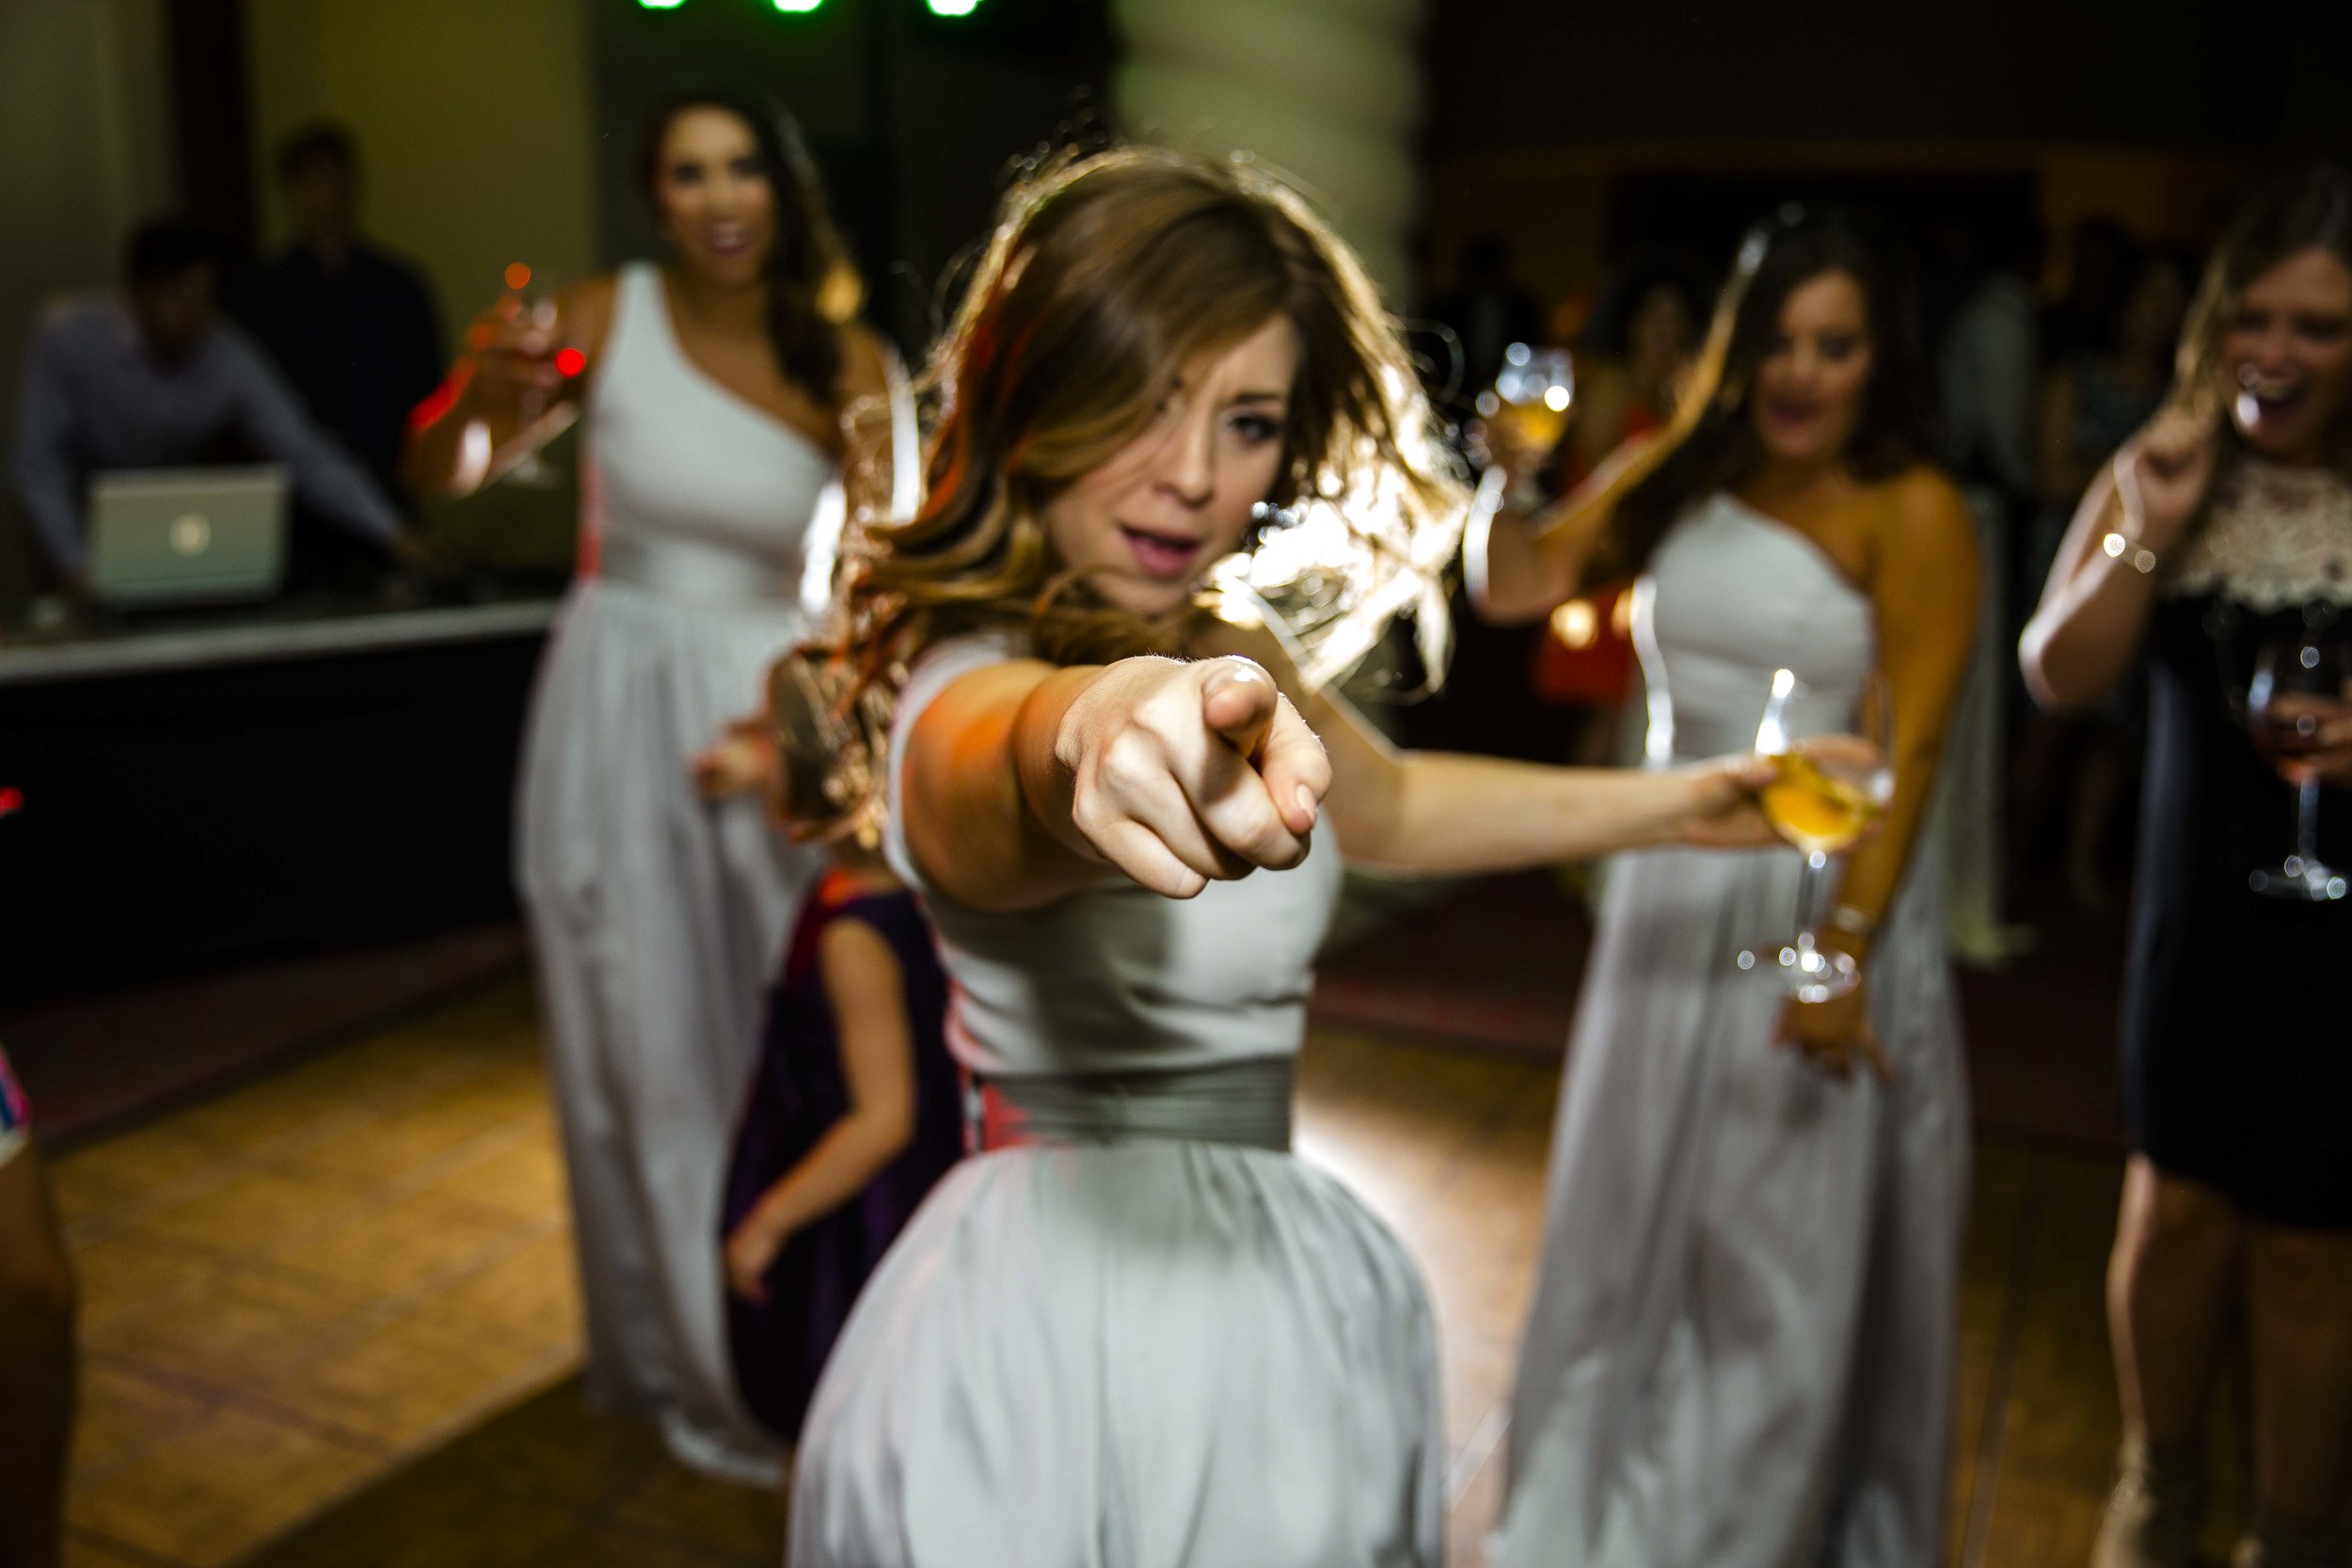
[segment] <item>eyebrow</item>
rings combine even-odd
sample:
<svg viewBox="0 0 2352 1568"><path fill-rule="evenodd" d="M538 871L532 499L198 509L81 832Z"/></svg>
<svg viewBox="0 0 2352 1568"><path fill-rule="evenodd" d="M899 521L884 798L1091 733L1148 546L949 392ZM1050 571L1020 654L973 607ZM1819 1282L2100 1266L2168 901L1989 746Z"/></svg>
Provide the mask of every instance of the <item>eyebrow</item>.
<svg viewBox="0 0 2352 1568"><path fill-rule="evenodd" d="M1237 392L1229 402L1234 404L1270 402L1275 403L1287 403L1288 393L1276 389L1255 389Z"/></svg>

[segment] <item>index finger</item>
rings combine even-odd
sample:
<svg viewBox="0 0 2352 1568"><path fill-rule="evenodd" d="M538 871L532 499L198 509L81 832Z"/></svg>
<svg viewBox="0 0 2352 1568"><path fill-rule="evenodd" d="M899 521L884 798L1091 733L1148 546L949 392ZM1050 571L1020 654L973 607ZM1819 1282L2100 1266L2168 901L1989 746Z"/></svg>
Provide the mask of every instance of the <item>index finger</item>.
<svg viewBox="0 0 2352 1568"><path fill-rule="evenodd" d="M1203 722L1246 757L1256 761L1281 703L1279 691L1269 673L1254 662L1235 656L1212 661L1220 668L1212 671L1202 686Z"/></svg>

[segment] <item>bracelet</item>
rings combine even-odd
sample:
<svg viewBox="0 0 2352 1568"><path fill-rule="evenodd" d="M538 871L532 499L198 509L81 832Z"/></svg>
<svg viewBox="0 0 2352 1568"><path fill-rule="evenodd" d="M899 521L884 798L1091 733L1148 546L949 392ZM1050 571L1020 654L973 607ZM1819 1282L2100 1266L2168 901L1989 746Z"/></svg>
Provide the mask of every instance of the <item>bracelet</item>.
<svg viewBox="0 0 2352 1568"><path fill-rule="evenodd" d="M1832 927L1867 939L1872 936L1880 924L1878 919L1850 906L1840 905L1832 913L1829 923Z"/></svg>
<svg viewBox="0 0 2352 1568"><path fill-rule="evenodd" d="M2104 536L2101 547L2109 558L2124 561L2142 575L2153 575L2160 560L2153 550L2138 546L2120 532L2110 531Z"/></svg>

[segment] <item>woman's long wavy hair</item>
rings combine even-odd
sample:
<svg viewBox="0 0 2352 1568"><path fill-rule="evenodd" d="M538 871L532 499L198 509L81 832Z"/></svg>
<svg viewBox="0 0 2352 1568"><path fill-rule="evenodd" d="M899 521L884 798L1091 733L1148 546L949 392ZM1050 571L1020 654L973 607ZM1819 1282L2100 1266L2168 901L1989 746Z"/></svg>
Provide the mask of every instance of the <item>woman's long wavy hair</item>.
<svg viewBox="0 0 2352 1568"><path fill-rule="evenodd" d="M934 420L925 454L926 497L912 519L866 527L846 548L834 635L837 656L859 673L851 692L898 682L921 650L959 633L1006 631L1044 660L1069 665L1184 650L1210 617L1262 621L1283 636L1311 683L1332 680L1370 648L1399 611L1413 614L1425 662L1442 665L1446 629L1441 582L1470 501L1458 469L1445 454L1407 356L1360 263L1293 191L1249 165L1139 147L1048 159L1011 186L959 309L922 378ZM1251 548L1216 567L1191 605L1156 622L1114 606L1055 556L1041 515L1060 490L1106 463L1147 428L1184 366L1240 343L1277 317L1292 323L1300 350L1279 475ZM852 758L878 788L882 770Z"/></svg>
<svg viewBox="0 0 2352 1568"><path fill-rule="evenodd" d="M2224 384L2223 342L2245 290L2265 273L2306 249L2323 249L2352 270L2352 179L2341 166L2320 165L2273 182L2257 192L2238 213L2207 263L2184 325L2167 406L2219 422L2222 468L2233 467L2245 453L2246 444L2227 414L2235 389ZM2352 399L2347 399L2330 434L2328 459L2352 475ZM2219 491L2219 473L2207 494Z"/></svg>
<svg viewBox="0 0 2352 1568"><path fill-rule="evenodd" d="M842 355L839 328L854 317L864 302L864 287L832 216L822 183L794 119L779 106L727 90L700 90L676 95L659 104L646 120L640 146L639 175L647 201L657 201L663 143L675 119L692 109L714 109L739 119L751 133L777 205L775 237L764 271L769 291L768 335L781 372L824 406L837 404Z"/></svg>
<svg viewBox="0 0 2352 1568"><path fill-rule="evenodd" d="M1745 478L1762 454L1748 404L1756 376L1772 349L1784 305L1798 287L1829 274L1851 277L1864 294L1873 358L1862 413L1845 455L1850 470L1866 482L1888 478L1924 458L1931 449L1931 406L1925 363L1907 294L1878 252L1845 214L1789 207L1750 230L1717 302L1708 335L1677 405L1701 408L1698 424L1680 447L1620 501L1606 549L1612 575L1636 576L1678 517L1694 501Z"/></svg>

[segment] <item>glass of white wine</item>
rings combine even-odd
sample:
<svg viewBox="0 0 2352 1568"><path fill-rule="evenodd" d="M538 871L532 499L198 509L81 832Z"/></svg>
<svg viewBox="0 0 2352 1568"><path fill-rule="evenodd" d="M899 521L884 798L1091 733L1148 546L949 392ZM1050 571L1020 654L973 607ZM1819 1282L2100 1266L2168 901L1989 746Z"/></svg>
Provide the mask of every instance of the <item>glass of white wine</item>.
<svg viewBox="0 0 2352 1568"><path fill-rule="evenodd" d="M1791 734L1790 708L1814 696L1791 670L1776 670L1756 740L1756 751L1778 765L1778 777L1761 792L1761 806L1776 832L1805 855L1800 881L1796 933L1775 950L1744 950L1737 959L1742 971L1762 967L1777 972L1788 993L1805 1003L1825 1002L1851 992L1861 982L1861 970L1852 956L1819 945L1832 857L1845 854L1883 814L1893 796L1891 696L1883 673L1869 673L1856 701L1850 735L1864 744L1812 747Z"/></svg>
<svg viewBox="0 0 2352 1568"><path fill-rule="evenodd" d="M1512 439L1525 451L1548 454L1565 434L1575 393L1572 358L1567 349L1513 343L1505 350L1505 361L1493 388L1480 396L1477 409L1484 419L1507 426Z"/></svg>

